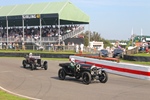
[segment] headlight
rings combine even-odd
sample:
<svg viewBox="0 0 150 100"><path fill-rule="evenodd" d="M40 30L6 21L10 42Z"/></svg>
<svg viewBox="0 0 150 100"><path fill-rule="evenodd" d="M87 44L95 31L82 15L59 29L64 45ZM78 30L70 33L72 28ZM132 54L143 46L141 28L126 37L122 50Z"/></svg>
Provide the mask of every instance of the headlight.
<svg viewBox="0 0 150 100"><path fill-rule="evenodd" d="M94 73L95 72L91 71L91 75L94 75Z"/></svg>
<svg viewBox="0 0 150 100"><path fill-rule="evenodd" d="M97 74L97 68L94 64L92 67L91 65L91 75L93 75Z"/></svg>
<svg viewBox="0 0 150 100"><path fill-rule="evenodd" d="M98 73L101 74L102 70L100 69L99 68Z"/></svg>

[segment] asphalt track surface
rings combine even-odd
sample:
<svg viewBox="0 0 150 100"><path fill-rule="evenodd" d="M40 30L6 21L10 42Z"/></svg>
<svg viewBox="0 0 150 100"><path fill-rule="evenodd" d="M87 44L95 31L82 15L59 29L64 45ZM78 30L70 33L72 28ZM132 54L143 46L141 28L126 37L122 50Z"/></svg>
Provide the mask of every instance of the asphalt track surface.
<svg viewBox="0 0 150 100"><path fill-rule="evenodd" d="M92 83L88 85L84 85L81 80L77 80L73 78L69 77L68 77L63 81L58 79L58 71L60 67L57 65L60 63L65 62L67 61L48 61L48 70L40 69L32 71L28 68L26 69L22 67L22 60L24 59L18 58L0 58L0 83L1 89L3 89L14 94L22 96L27 97L30 99L45 100L150 100L150 81L146 80L137 79L121 76L108 73L108 78L109 76L108 82L104 84L97 81L93 82Z"/></svg>

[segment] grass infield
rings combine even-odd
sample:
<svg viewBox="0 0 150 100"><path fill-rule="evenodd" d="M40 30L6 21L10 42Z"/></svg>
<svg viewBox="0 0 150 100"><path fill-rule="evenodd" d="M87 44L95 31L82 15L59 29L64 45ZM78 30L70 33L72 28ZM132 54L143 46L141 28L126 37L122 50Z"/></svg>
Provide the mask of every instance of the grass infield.
<svg viewBox="0 0 150 100"><path fill-rule="evenodd" d="M28 99L16 96L13 95L8 93L1 90L0 91L0 100L30 100Z"/></svg>

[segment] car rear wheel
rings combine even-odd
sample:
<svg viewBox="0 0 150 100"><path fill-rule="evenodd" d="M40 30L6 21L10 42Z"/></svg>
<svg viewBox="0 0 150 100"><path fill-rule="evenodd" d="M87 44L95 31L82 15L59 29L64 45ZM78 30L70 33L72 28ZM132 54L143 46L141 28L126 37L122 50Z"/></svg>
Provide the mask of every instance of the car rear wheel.
<svg viewBox="0 0 150 100"><path fill-rule="evenodd" d="M106 72L104 71L103 70L100 76L99 74L99 81L102 83L106 83L108 79L108 76Z"/></svg>
<svg viewBox="0 0 150 100"><path fill-rule="evenodd" d="M60 80L64 80L66 76L64 69L59 69L58 74L58 76Z"/></svg>
<svg viewBox="0 0 150 100"><path fill-rule="evenodd" d="M87 84L91 83L91 76L89 72L83 72L82 77L83 83L89 85Z"/></svg>

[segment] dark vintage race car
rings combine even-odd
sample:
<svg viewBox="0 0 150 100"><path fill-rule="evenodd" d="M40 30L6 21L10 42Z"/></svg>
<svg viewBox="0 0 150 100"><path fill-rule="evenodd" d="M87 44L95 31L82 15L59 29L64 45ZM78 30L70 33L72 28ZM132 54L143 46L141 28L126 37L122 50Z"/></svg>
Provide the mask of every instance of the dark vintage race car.
<svg viewBox="0 0 150 100"><path fill-rule="evenodd" d="M92 82L90 81L98 80L102 83L106 83L108 79L108 76L106 72L103 68L99 68L93 65L88 64L81 62L83 63L79 62L81 63L77 63L75 67L74 72L72 72L72 70L68 67L70 63L60 63L59 66L63 68L60 68L58 72L58 76L60 80L64 80L66 76L76 77L74 78L78 79L82 78L82 80L84 84L88 84Z"/></svg>
<svg viewBox="0 0 150 100"><path fill-rule="evenodd" d="M25 57L25 60L22 61L22 64L25 69L28 65L31 69L32 70L37 69L37 67L40 67L45 69L46 71L48 68L48 62L46 61L42 61L40 56L30 56L30 58L27 54Z"/></svg>

